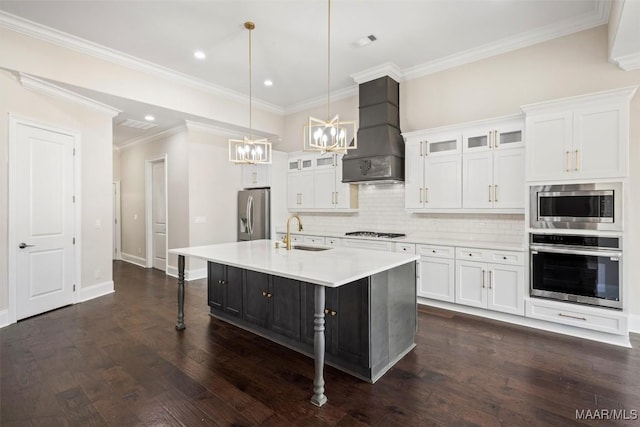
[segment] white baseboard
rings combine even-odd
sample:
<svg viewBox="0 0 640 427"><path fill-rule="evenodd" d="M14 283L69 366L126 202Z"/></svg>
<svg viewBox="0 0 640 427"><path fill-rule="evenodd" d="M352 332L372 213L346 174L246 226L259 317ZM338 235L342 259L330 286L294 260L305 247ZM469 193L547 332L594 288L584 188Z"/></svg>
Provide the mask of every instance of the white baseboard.
<svg viewBox="0 0 640 427"><path fill-rule="evenodd" d="M8 309L4 309L6 310L0 310L0 328L2 328L9 325L10 324L9 321Z"/></svg>
<svg viewBox="0 0 640 427"><path fill-rule="evenodd" d="M84 288L80 288L77 302L83 302L102 296L109 294L114 292L114 281L109 281Z"/></svg>
<svg viewBox="0 0 640 427"><path fill-rule="evenodd" d="M141 257L136 256L125 253L121 253L121 258L122 260L141 267L146 268L146 259Z"/></svg>
<svg viewBox="0 0 640 427"><path fill-rule="evenodd" d="M190 270L185 270L185 281L190 281L195 280L202 279L207 277L207 267L198 269ZM167 275L177 278L178 274L177 267L172 266L168 266L166 272Z"/></svg>
<svg viewBox="0 0 640 427"><path fill-rule="evenodd" d="M635 333L640 333L640 315L636 315L630 314L629 317L629 331Z"/></svg>
<svg viewBox="0 0 640 427"><path fill-rule="evenodd" d="M451 303L418 297L418 303L424 305L472 315L537 329L576 337L631 348L631 344L628 336L610 334L581 328L558 324L536 319L503 313Z"/></svg>

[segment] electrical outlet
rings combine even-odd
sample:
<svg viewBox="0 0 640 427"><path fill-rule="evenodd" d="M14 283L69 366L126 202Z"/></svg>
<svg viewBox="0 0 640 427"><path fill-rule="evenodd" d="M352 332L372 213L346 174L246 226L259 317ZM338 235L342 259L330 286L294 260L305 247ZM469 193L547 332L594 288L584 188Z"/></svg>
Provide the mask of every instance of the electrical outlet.
<svg viewBox="0 0 640 427"><path fill-rule="evenodd" d="M98 218L95 222L95 228L97 229L101 229L101 220L99 219Z"/></svg>

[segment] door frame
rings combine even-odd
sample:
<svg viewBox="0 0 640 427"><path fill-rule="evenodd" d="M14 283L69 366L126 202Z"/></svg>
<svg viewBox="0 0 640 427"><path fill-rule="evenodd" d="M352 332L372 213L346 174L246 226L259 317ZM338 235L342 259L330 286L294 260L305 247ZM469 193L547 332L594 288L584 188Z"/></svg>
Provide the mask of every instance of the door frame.
<svg viewBox="0 0 640 427"><path fill-rule="evenodd" d="M82 286L81 279L82 275L81 254L82 237L81 232L82 227L81 202L81 132L12 113L9 113L8 118L9 123L8 164L8 300L8 323L12 324L17 322L17 279L16 275L17 237L15 232L16 204L17 195L15 187L16 159L15 146L17 142L17 128L21 124L67 135L73 138L74 151L73 162L73 181L75 201L73 212L73 225L75 241L73 253L74 273L74 281L75 289L72 302L74 304L78 302L78 294Z"/></svg>
<svg viewBox="0 0 640 427"><path fill-rule="evenodd" d="M168 264L168 244L169 228L168 205L168 156L165 154L155 158L145 160L145 232L146 254L146 268L153 268L153 206L152 202L153 190L152 170L153 164L162 161L164 162L165 194L165 214L166 224L165 235L167 241L165 247L165 273L166 275Z"/></svg>
<svg viewBox="0 0 640 427"><path fill-rule="evenodd" d="M113 185L115 189L114 200L114 224L112 224L114 227L114 252L112 253L113 259L118 260L122 260L121 249L122 244L121 233L121 184L120 180L114 180Z"/></svg>

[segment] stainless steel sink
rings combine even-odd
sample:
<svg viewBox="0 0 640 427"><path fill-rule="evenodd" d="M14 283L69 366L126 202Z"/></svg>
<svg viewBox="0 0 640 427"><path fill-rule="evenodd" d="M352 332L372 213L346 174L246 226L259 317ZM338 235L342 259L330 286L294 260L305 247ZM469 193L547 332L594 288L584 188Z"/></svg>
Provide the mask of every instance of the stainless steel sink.
<svg viewBox="0 0 640 427"><path fill-rule="evenodd" d="M293 245L292 247L293 249L309 251L323 251L331 249L332 248L314 246L298 245Z"/></svg>

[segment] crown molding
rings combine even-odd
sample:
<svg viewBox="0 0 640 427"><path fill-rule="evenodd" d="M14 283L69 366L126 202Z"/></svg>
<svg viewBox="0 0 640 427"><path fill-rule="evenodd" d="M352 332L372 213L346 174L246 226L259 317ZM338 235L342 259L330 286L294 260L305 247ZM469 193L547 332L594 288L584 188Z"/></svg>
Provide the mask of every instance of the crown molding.
<svg viewBox="0 0 640 427"><path fill-rule="evenodd" d="M606 24L608 22L611 5L608 0L598 0L593 11L584 14L580 17L567 20L495 42L487 44L442 58L402 70L404 80L409 80L449 69L530 46Z"/></svg>
<svg viewBox="0 0 640 427"><path fill-rule="evenodd" d="M382 77L389 76L399 83L404 79L404 73L400 68L391 62L387 62L376 66L350 75L351 78L358 84L364 83Z"/></svg>
<svg viewBox="0 0 640 427"><path fill-rule="evenodd" d="M231 100L242 103L249 104L249 97L240 93L156 64L106 47L98 44L8 13L0 10L0 28L4 28L53 44L110 62L160 77L175 83L180 84ZM284 108L258 99L252 98L252 105L265 111L281 115L284 114Z"/></svg>
<svg viewBox="0 0 640 427"><path fill-rule="evenodd" d="M284 110L284 114L287 115L310 109L323 105L326 105L327 101L327 96L324 95L317 97L289 106ZM352 86L332 92L330 96L332 102L334 101L343 99L358 95L358 86Z"/></svg>
<svg viewBox="0 0 640 427"><path fill-rule="evenodd" d="M630 71L640 69L640 51L639 53L635 53L622 56L614 58L612 58L619 67L625 71Z"/></svg>
<svg viewBox="0 0 640 427"><path fill-rule="evenodd" d="M42 94L70 102L87 107L93 110L107 115L113 118L123 111L121 110L76 93L48 82L24 73L17 72L17 77L21 85L26 89Z"/></svg>
<svg viewBox="0 0 640 427"><path fill-rule="evenodd" d="M160 131L154 134L132 139L125 142L116 147L119 150L124 150L132 148L136 146L157 141L157 140L169 137L186 131L187 130L186 125L182 124L172 128Z"/></svg>
<svg viewBox="0 0 640 427"><path fill-rule="evenodd" d="M587 102L598 104L606 103L629 102L635 94L639 86L630 86L586 94L569 97L553 100L524 105L520 107L523 112L527 113L534 113L538 111L555 111L564 110L578 103L583 105Z"/></svg>

